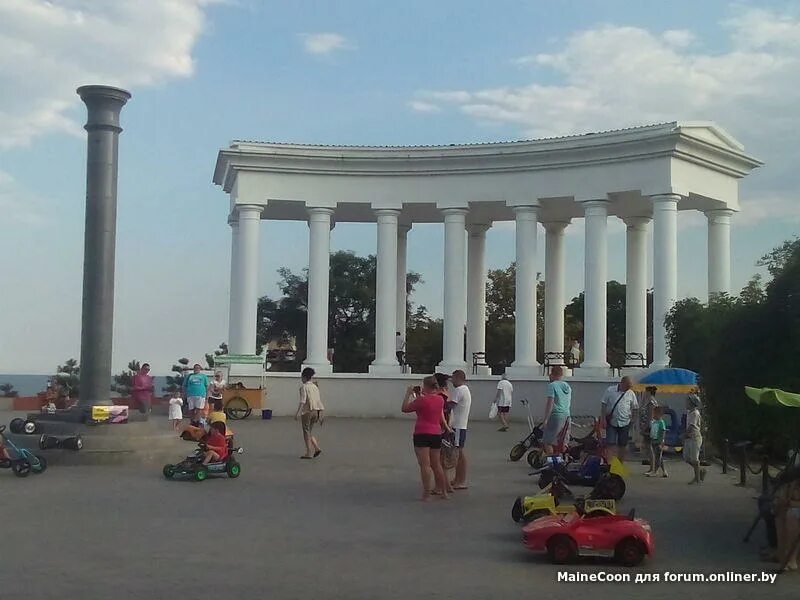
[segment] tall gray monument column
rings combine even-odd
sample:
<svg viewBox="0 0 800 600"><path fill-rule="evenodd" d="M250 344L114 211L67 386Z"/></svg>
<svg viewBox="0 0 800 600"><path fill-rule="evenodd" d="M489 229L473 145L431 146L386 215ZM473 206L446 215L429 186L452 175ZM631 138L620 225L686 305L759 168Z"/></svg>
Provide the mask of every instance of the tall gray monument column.
<svg viewBox="0 0 800 600"><path fill-rule="evenodd" d="M96 404L110 404L111 360L112 349L118 161L119 116L122 108L131 96L126 90L105 86L90 85L78 88L77 92L87 106L88 116L85 128L88 134L84 264L80 374L80 394L79 405L84 407Z"/></svg>

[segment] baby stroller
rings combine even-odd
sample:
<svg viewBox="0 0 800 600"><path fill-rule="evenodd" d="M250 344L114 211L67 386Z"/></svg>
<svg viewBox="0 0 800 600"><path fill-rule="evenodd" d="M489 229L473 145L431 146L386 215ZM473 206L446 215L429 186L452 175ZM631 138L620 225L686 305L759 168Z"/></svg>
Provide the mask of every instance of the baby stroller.
<svg viewBox="0 0 800 600"><path fill-rule="evenodd" d="M5 425L0 425L0 448L6 448L11 459L0 456L0 468L10 468L17 477L27 477L30 473L39 474L43 473L47 467L47 462L44 456L30 452L28 449L18 447L9 439L4 434L6 427Z"/></svg>

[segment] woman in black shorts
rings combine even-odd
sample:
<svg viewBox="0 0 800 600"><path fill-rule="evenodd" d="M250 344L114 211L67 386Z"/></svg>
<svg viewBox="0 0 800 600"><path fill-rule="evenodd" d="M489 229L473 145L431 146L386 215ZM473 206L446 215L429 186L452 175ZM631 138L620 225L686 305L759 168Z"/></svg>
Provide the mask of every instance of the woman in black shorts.
<svg viewBox="0 0 800 600"><path fill-rule="evenodd" d="M439 393L435 377L429 376L422 381L422 386L409 387L404 398L401 410L405 413L415 412L417 416L413 436L413 445L419 466L422 485L422 501L428 501L432 493L438 493L442 499L447 499L447 484L440 457L442 429L450 430L444 416L444 400Z"/></svg>

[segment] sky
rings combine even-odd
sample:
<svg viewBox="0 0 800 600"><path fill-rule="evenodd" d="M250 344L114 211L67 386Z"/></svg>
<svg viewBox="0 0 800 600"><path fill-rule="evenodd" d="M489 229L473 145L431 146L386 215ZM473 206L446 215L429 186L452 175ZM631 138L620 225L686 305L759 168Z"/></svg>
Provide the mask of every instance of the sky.
<svg viewBox="0 0 800 600"><path fill-rule="evenodd" d="M178 357L199 358L226 339L230 254L227 196L211 182L217 151L234 139L341 144L434 144L509 140L594 131L674 120L714 120L766 164L740 184L741 212L733 218L733 289L740 290L756 271L756 259L800 230L796 133L800 128L800 2L638 1L407 0L398 3L378 1L134 0L0 0L0 373L50 373L67 358L79 356L85 186L85 109L74 90L85 83L119 85L133 92L121 120L113 366L117 372L132 358L151 362L156 373L166 372ZM305 223L262 222L259 293L276 296L279 266L298 272L307 265L308 235ZM442 311L442 225L416 225L409 235L408 269L421 273L424 283L413 297L437 317ZM701 213L679 214L679 296L706 297L706 227ZM331 249L375 253L375 225L336 223ZM576 220L567 232L567 294L579 294L583 281L583 226ZM501 222L488 232L488 268L506 267L514 258L513 225ZM616 219L609 219L609 277L624 282L624 226ZM543 232L540 228L539 270L544 271Z"/></svg>

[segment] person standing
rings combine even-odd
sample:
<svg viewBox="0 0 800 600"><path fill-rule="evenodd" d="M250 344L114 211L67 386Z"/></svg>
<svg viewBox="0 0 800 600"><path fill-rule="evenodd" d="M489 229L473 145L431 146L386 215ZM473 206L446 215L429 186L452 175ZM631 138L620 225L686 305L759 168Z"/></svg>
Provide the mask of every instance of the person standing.
<svg viewBox="0 0 800 600"><path fill-rule="evenodd" d="M570 351L571 368L575 368L579 366L581 361L581 353L580 344L577 339L573 341Z"/></svg>
<svg viewBox="0 0 800 600"><path fill-rule="evenodd" d="M150 412L154 387L153 376L150 375L150 367L149 363L144 363L133 377L132 386L132 398L133 403L138 409L140 413L145 414Z"/></svg>
<svg viewBox="0 0 800 600"><path fill-rule="evenodd" d="M561 451L568 439L571 414L571 388L568 383L562 380L564 372L562 366L553 366L550 371L544 420L543 441L546 453L551 454Z"/></svg>
<svg viewBox="0 0 800 600"><path fill-rule="evenodd" d="M443 499L448 499L448 486L441 459L442 431L450 429L444 417L444 399L438 391L436 377L429 376L424 378L420 387L408 387L401 408L403 413L415 412L417 416L413 434L413 444L420 471L422 487L422 501L428 501L432 493L438 495Z"/></svg>
<svg viewBox="0 0 800 600"><path fill-rule="evenodd" d="M649 428L649 434L648 438L650 446L650 454L651 458L650 469L644 475L651 477L656 475L659 468L662 470L662 477L667 478L668 474L664 465L663 458L663 453L666 431L666 424L663 418L663 408L659 406L655 406L652 411L652 416Z"/></svg>
<svg viewBox="0 0 800 600"><path fill-rule="evenodd" d="M207 400L209 384L209 380L206 374L202 373L202 366L196 362L193 366L193 372L185 377L183 383L183 389L187 402L187 406L193 423L198 423L204 427L204 420L203 416Z"/></svg>
<svg viewBox="0 0 800 600"><path fill-rule="evenodd" d="M467 471L468 463L465 448L471 403L471 393L466 383L466 375L464 371L459 369L454 371L451 377L454 387L449 401L452 407L450 426L453 430L454 436L454 444L457 449L458 457L455 472L455 477L451 484L454 490L467 489Z"/></svg>
<svg viewBox="0 0 800 600"><path fill-rule="evenodd" d="M642 394L641 401L639 404L638 423L640 450L648 452L652 466L655 457L650 432L655 410L658 405L655 397L657 390L657 386L647 386Z"/></svg>
<svg viewBox="0 0 800 600"><path fill-rule="evenodd" d="M615 456L624 463L626 449L630 439L630 431L631 423L638 411L638 406L635 394L632 390L630 377L626 376L615 386L610 386L606 391L601 402L601 414L600 418L601 426L606 428L606 441L607 457L609 461Z"/></svg>
<svg viewBox="0 0 800 600"><path fill-rule="evenodd" d="M226 382L221 371L216 371L212 380L210 380L209 389L209 399L206 406L204 415L207 420L212 408L216 410L215 406L218 401L224 407L223 391L224 392L226 386Z"/></svg>
<svg viewBox="0 0 800 600"><path fill-rule="evenodd" d="M508 431L509 427L508 417L512 403L513 391L513 386L504 373L498 383L494 402L497 406L498 414L502 424L498 431L504 432Z"/></svg>
<svg viewBox="0 0 800 600"><path fill-rule="evenodd" d="M306 454L299 458L304 459L313 459L320 455L322 451L315 436L311 435L314 425L322 422L322 415L324 408L317 383L313 380L315 373L314 369L307 367L301 372L301 384L299 390L299 404L294 420L300 420L306 449Z"/></svg>
<svg viewBox="0 0 800 600"><path fill-rule="evenodd" d="M182 412L183 400L179 391L175 390L172 395L169 401L168 418L172 425L172 431L179 431L181 422L183 417Z"/></svg>
<svg viewBox="0 0 800 600"><path fill-rule="evenodd" d="M704 479L706 474L706 470L700 466L700 451L703 440L701 430L701 415L699 409L701 403L699 397L695 394L689 394L687 397L687 410L686 427L683 451L684 460L692 467L694 475L689 484L700 484Z"/></svg>
<svg viewBox="0 0 800 600"><path fill-rule="evenodd" d="M397 331L395 340L396 344L396 355L398 362L401 367L405 365L406 343L405 338L400 331Z"/></svg>

